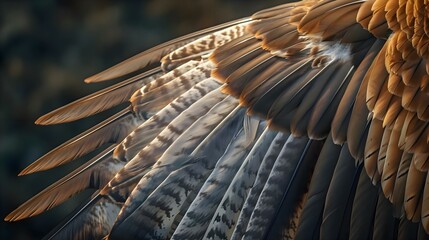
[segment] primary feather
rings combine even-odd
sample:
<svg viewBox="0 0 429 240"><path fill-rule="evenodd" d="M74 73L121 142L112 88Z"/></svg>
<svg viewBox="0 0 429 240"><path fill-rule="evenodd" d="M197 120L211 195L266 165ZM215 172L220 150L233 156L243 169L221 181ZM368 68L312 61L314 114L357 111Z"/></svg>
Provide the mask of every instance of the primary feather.
<svg viewBox="0 0 429 240"><path fill-rule="evenodd" d="M292 239L426 238L429 231L429 184L427 171L429 167L429 96L429 56L428 1L378 0L305 0L264 10L250 16L176 39L146 51L86 80L94 82L117 78L138 71L143 73L67 105L39 118L37 124L52 124L78 120L130 100L128 108L54 149L23 170L22 175L53 168L104 147L102 153L32 198L6 217L9 222L40 214L87 188L97 189L91 199L48 236L55 238L72 238L209 239Z"/></svg>

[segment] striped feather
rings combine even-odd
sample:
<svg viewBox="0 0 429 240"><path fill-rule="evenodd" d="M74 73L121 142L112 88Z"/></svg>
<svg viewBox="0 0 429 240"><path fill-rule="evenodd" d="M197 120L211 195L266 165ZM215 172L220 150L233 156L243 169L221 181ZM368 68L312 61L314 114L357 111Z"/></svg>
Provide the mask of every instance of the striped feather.
<svg viewBox="0 0 429 240"><path fill-rule="evenodd" d="M23 175L45 170L58 166L85 155L107 143L117 143L121 141L137 126L141 124L145 120L139 118L129 110L126 109L100 123L86 131L64 143L46 154L21 171L20 175Z"/></svg>
<svg viewBox="0 0 429 240"><path fill-rule="evenodd" d="M124 168L119 171L109 184L109 188L117 188L122 184L126 183L130 180L134 181L139 179L145 170L152 166L163 153L174 141L200 117L206 115L208 111L214 108L225 100L229 103L230 100L225 99L226 95L222 94L219 90L215 90L205 96L189 108L184 111L169 124L151 143L146 146L125 165Z"/></svg>
<svg viewBox="0 0 429 240"><path fill-rule="evenodd" d="M245 158L248 154L253 145L255 139L252 140L252 144L248 146L248 140L243 129L236 137L233 142L229 145L227 150L223 156L219 159L214 169L200 190L197 196L190 206L172 237L172 239L187 239L200 238L204 236L204 238L213 238L213 232L205 231L214 217L216 220L216 216L213 216L225 192L230 184ZM258 137L264 125L258 127L258 134L254 137ZM195 219L199 219L196 223Z"/></svg>
<svg viewBox="0 0 429 240"><path fill-rule="evenodd" d="M123 167L124 163L112 158L113 146L111 146L101 153L64 177L48 187L27 201L7 216L5 218L6 221L14 221L37 215L62 203L76 194L86 189L99 189L105 186L116 173L118 171Z"/></svg>
<svg viewBox="0 0 429 240"><path fill-rule="evenodd" d="M414 164L410 164L410 167L408 173L406 185L405 189L404 202L404 208L406 217L410 220L416 222L420 220L421 216L422 203L423 199L423 194L427 173L418 171L415 167Z"/></svg>
<svg viewBox="0 0 429 240"><path fill-rule="evenodd" d="M381 177L381 175L378 170L378 158L382 140L384 130L381 121L377 119L373 119L370 126L365 146L364 165L367 174L371 180L374 185L378 183Z"/></svg>
<svg viewBox="0 0 429 240"><path fill-rule="evenodd" d="M239 216L244 203L253 184L257 175L257 173L265 154L267 151L276 134L275 132L265 129L242 164L239 170L235 176L230 186L229 186L220 203L206 232L208 236L212 233L213 237L219 237L226 236L229 240L234 230Z"/></svg>
<svg viewBox="0 0 429 240"><path fill-rule="evenodd" d="M406 184L409 168L412 163L412 159L413 155L408 153L404 152L402 156L398 171L396 175L395 185L394 188L391 202L392 202L394 209L394 216L397 217L403 216L404 206L404 199Z"/></svg>
<svg viewBox="0 0 429 240"><path fill-rule="evenodd" d="M152 113L156 112L160 110L182 94L201 81L206 79L210 77L210 73L214 66L211 62L205 61L196 67L175 78L167 83L163 85L153 89L147 92L144 92L144 89L135 93L130 100L133 106L134 112L148 112Z"/></svg>
<svg viewBox="0 0 429 240"><path fill-rule="evenodd" d="M176 158L188 155L192 153L201 141L209 134L226 118L231 114L233 114L241 107L238 107L238 102L235 98L228 96L222 101L217 104L206 114L198 119L171 144L162 154L155 164L155 167L159 166L163 166L172 164Z"/></svg>
<svg viewBox="0 0 429 240"><path fill-rule="evenodd" d="M102 239L108 234L120 209L120 204L114 202L110 199L94 193L89 202L70 215L64 222L59 224L57 228L53 229L45 238L50 240L53 239Z"/></svg>
<svg viewBox="0 0 429 240"><path fill-rule="evenodd" d="M220 86L219 82L211 78L204 80L199 83L170 103L161 110L152 116L145 122L128 135L115 150L115 157L122 160L127 161L131 159L163 130L171 121L197 101Z"/></svg>
<svg viewBox="0 0 429 240"><path fill-rule="evenodd" d="M250 18L243 18L222 24L193 33L184 36L154 47L132 57L102 72L90 77L84 80L87 82L98 82L112 79L120 77L151 65L151 64L159 62L166 54L196 39L206 35L232 26L250 21Z"/></svg>
<svg viewBox="0 0 429 240"><path fill-rule="evenodd" d="M287 140L289 136L289 134L277 133L263 158L261 165L258 170L255 181L246 198L237 221L237 223L233 233L232 234L231 239L241 239L244 234L246 230L253 210L261 193L268 178L272 168L283 146Z"/></svg>
<svg viewBox="0 0 429 240"><path fill-rule="evenodd" d="M239 23L235 25L199 38L183 46L176 49L167 55L163 57L161 61L161 65L164 70L168 70L173 69L180 65L189 61L192 59L201 59L202 55L203 55L235 39L242 37L245 33L245 29L248 24L248 21L243 21L243 23Z"/></svg>
<svg viewBox="0 0 429 240"><path fill-rule="evenodd" d="M140 88L139 94L143 94L148 92L154 89L162 86L166 84L188 72L192 70L202 63L199 61L192 60L166 73L145 85Z"/></svg>
<svg viewBox="0 0 429 240"><path fill-rule="evenodd" d="M146 174L140 181L137 187L133 191L130 197L124 206L117 220L112 234L116 236L121 236L122 233L130 231L129 228L136 224L136 226L140 226L139 213L144 210L141 206L155 189L162 187L162 181L168 176L171 171L174 171L182 166L187 157L183 158L176 158L176 163L157 167L152 170L157 175ZM234 111L219 124L203 142L206 142L206 146L201 148L195 153L194 157L198 159L201 158L210 166L214 166L214 165L220 156L225 150L226 146L235 134L237 126L239 127L242 122L242 116L244 111ZM208 175L200 180L204 182ZM186 188L180 190L186 192ZM210 171L214 167L209 167ZM186 211L186 209L182 209L181 211ZM209 152L212 154L207 154Z"/></svg>
<svg viewBox="0 0 429 240"><path fill-rule="evenodd" d="M293 174L301 164L302 155L306 153L305 150L309 144L309 140L306 138L295 138L290 136L281 151L275 162L270 174L252 213L245 233L243 237L245 239L253 238L261 239L269 234L270 226L276 218L277 212L281 206L283 196L289 189L289 185L293 180Z"/></svg>
<svg viewBox="0 0 429 240"><path fill-rule="evenodd" d="M290 179L286 179L284 183L287 187L282 197L281 202L270 227L269 231L266 235L268 239L277 239L281 238L286 239L295 239L298 226L302 213L303 208L307 201L308 189L315 165L324 142L325 141L320 141L310 140L301 154L298 164L292 173L288 173L287 176L290 176Z"/></svg>

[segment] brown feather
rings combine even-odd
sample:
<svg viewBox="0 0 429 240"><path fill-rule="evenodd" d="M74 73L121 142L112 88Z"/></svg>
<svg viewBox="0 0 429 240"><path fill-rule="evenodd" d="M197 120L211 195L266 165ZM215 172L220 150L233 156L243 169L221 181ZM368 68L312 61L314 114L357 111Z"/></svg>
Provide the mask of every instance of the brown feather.
<svg viewBox="0 0 429 240"><path fill-rule="evenodd" d="M346 90L339 104L338 109L332 122L332 135L335 143L340 144L346 141L347 131L348 126L350 117L353 107L357 93L364 78L367 72L371 71L372 62L377 55L383 45L384 41L376 41L368 51L365 57L359 65L354 74L348 85Z"/></svg>
<svg viewBox="0 0 429 240"><path fill-rule="evenodd" d="M127 108L117 114L64 143L46 154L21 171L19 175L23 175L45 170L58 166L85 155L90 152L107 143L118 143L124 138L138 125L144 121L144 120L139 119L131 112Z"/></svg>
<svg viewBox="0 0 429 240"><path fill-rule="evenodd" d="M368 72L367 76L368 78L368 84L367 88L366 99L367 105L369 110L373 110L376 102L379 97L380 93L385 82L388 78L388 72L386 71L384 59L385 60L386 44L379 53L376 59L375 59L371 68L371 72Z"/></svg>
<svg viewBox="0 0 429 240"><path fill-rule="evenodd" d="M381 176L378 170L378 161L377 161L379 153L382 138L384 129L383 129L381 121L377 119L373 119L370 126L368 135L365 146L365 151L364 166L369 177L374 185L379 181Z"/></svg>
<svg viewBox="0 0 429 240"><path fill-rule="evenodd" d="M383 170L381 183L382 189L386 198L388 198L392 203L392 197L394 189L396 178L398 171L403 152L399 149L398 144L401 132L400 129L396 129L394 128L391 133L386 153L386 157ZM402 126L405 119L405 115L401 115L403 116L397 119L395 124Z"/></svg>
<svg viewBox="0 0 429 240"><path fill-rule="evenodd" d="M74 195L88 188L94 188L98 189L103 187L114 175L119 169L123 167L124 163L111 157L114 146L113 145L69 174L43 190L16 209L5 218L6 221L15 221L34 216L52 208L62 203Z"/></svg>
<svg viewBox="0 0 429 240"><path fill-rule="evenodd" d="M413 156L413 163L414 163L416 168L420 171L427 172L429 168L429 153L414 153Z"/></svg>
<svg viewBox="0 0 429 240"><path fill-rule="evenodd" d="M217 48L210 54L209 59L213 62L217 64L222 61L228 57L233 53L246 47L254 43L253 35L251 34L246 34L233 40Z"/></svg>
<svg viewBox="0 0 429 240"><path fill-rule="evenodd" d="M242 23L250 21L250 18L244 18L242 19L236 20L213 27L189 34L179 38L170 41L152 48L130 58L102 72L90 77L84 80L87 82L96 82L108 80L120 77L130 73L134 72L147 66L160 61L165 54L198 38L225 28Z"/></svg>
<svg viewBox="0 0 429 240"><path fill-rule="evenodd" d="M396 176L395 184L392 196L392 201L391 201L394 207L394 213L395 217L399 217L404 214L403 213L404 197L407 178L410 165L412 162L413 155L405 152L403 152L398 170Z"/></svg>
<svg viewBox="0 0 429 240"><path fill-rule="evenodd" d="M390 102L383 120L383 127L391 127L395 122L395 121L401 113L402 110L403 112L403 109L401 105L401 100L400 98L396 96L392 96L392 98Z"/></svg>
<svg viewBox="0 0 429 240"><path fill-rule="evenodd" d="M265 53L246 63L240 67L230 74L226 80L228 84L227 86L230 90L229 93L234 96L238 98L241 94L246 85L262 72L266 71L266 68L270 66L275 61L274 56L267 53Z"/></svg>
<svg viewBox="0 0 429 240"><path fill-rule="evenodd" d="M385 128L383 134L382 140L380 144L379 155L378 153L377 164L377 168L380 175L383 176L383 173L385 162L387 155L387 150L389 146L390 137L393 130Z"/></svg>
<svg viewBox="0 0 429 240"><path fill-rule="evenodd" d="M107 88L99 91L77 100L53 111L43 116L36 120L36 124L45 125L55 124L73 121L84 118L103 111L118 105L129 100L132 94L138 89L152 81L158 76L160 75L160 67L141 74Z"/></svg>
<svg viewBox="0 0 429 240"><path fill-rule="evenodd" d="M426 177L426 181L423 192L422 207L421 218L421 222L426 232L429 232L429 179L427 175Z"/></svg>
<svg viewBox="0 0 429 240"><path fill-rule="evenodd" d="M328 78L330 80L328 84L324 85L318 99L312 107L308 108L306 115L309 115L308 125L306 126L307 130L307 135L314 139L324 139L327 135L331 129L331 123L340 100L345 90L345 88L348 84L354 72L354 68L350 62L344 62L341 66L332 76ZM308 97L305 97L305 101L301 103L300 110L303 103L307 103ZM310 90L313 95L317 93ZM299 116L299 109L298 111L296 116Z"/></svg>
<svg viewBox="0 0 429 240"><path fill-rule="evenodd" d="M424 190L427 173L419 171L415 168L414 164L411 164L409 169L405 191L404 200L404 206L406 217L410 220L414 222L420 221L421 212L422 206L423 190Z"/></svg>

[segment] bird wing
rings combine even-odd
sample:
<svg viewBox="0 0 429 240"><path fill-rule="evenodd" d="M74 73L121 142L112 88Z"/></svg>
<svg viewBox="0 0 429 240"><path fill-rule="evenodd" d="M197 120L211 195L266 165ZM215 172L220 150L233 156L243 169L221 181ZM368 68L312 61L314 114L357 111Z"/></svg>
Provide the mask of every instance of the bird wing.
<svg viewBox="0 0 429 240"><path fill-rule="evenodd" d="M130 105L122 111L51 151L21 172L27 174L56 167L103 147L104 151L28 201L6 217L9 222L36 215L58 205L77 193L89 188L96 190L90 201L77 211L60 227L52 231L49 237L56 238L154 238L192 239L201 238L231 239L252 238L336 238L426 238L429 231L429 150L428 43L428 2L421 0L406 1L400 0L305 0L278 6L258 12L254 15L179 38L153 48L85 80L89 82L103 81L133 74L131 78L60 108L39 118L37 124L53 124L73 121L105 110L129 100Z"/></svg>

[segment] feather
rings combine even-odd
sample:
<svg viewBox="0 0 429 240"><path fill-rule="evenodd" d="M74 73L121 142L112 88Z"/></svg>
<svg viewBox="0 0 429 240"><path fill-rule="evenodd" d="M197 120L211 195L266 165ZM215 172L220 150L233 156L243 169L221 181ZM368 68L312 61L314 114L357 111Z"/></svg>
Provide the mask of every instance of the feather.
<svg viewBox="0 0 429 240"><path fill-rule="evenodd" d="M335 88L335 85L339 85L342 79L343 79L342 74L346 74L349 69L350 65L348 64L335 64L333 71L328 75L320 75L324 77L318 77L313 80L315 82L309 88L300 105L298 106L297 111L292 119L291 126L291 132L298 136L302 136L306 135L307 131L307 127L309 123L311 115L311 111L315 106L321 98L321 94L326 92L331 88ZM326 85L327 89L324 88ZM329 86L331 84L334 86Z"/></svg>
<svg viewBox="0 0 429 240"><path fill-rule="evenodd" d="M413 156L413 160L412 160L418 170L423 171L427 171L429 168L429 154L427 153L414 153Z"/></svg>
<svg viewBox="0 0 429 240"><path fill-rule="evenodd" d="M124 161L128 161L133 158L136 154L155 138L171 121L193 104L220 86L219 82L211 78L204 80L194 86L184 94L177 98L151 117L132 132L119 144L115 150L115 157Z"/></svg>
<svg viewBox="0 0 429 240"><path fill-rule="evenodd" d="M423 197L423 192L425 184L427 173L418 171L415 167L414 164L410 164L405 190L404 201L404 206L405 212L407 219L411 220L411 221L415 222L419 221L421 217L421 213Z"/></svg>
<svg viewBox="0 0 429 240"><path fill-rule="evenodd" d="M390 135L390 137L387 148L384 165L382 173L382 178L381 183L382 189L386 197L392 202L392 197L395 183L400 163L403 153L403 151L399 149L398 145L401 131L400 129L396 129L394 128ZM397 119L395 124L402 126L404 119L405 121L405 116Z"/></svg>
<svg viewBox="0 0 429 240"><path fill-rule="evenodd" d="M279 73L263 82L256 88L247 94L244 94L245 100L254 112L259 113L268 112L269 108L277 97L289 86L302 76L306 71L310 69L310 64L311 60L307 59L303 59L292 64ZM274 112L268 117L275 116L275 112ZM300 83L303 81L299 81Z"/></svg>
<svg viewBox="0 0 429 240"><path fill-rule="evenodd" d="M412 221L407 220L405 216L404 216L400 218L400 220L398 228L398 235L397 239L403 240L410 239L418 239L417 233L418 235L419 224L415 223L410 222Z"/></svg>
<svg viewBox="0 0 429 240"><path fill-rule="evenodd" d="M279 73L282 72L290 66L291 64L290 62L283 59L275 58L275 62L270 65L271 66L266 66L266 68L252 79L248 79L251 80L247 82L242 92L240 97L240 101L244 104L247 104L246 100L248 100L248 96L250 93L251 95L254 90Z"/></svg>
<svg viewBox="0 0 429 240"><path fill-rule="evenodd" d="M332 136L336 144L343 143L346 139L348 125L355 100L357 94L361 84L366 74L369 70L374 59L383 45L384 41L377 40L371 47L362 61L357 68L348 84L346 89L340 102L334 118L332 121Z"/></svg>
<svg viewBox="0 0 429 240"><path fill-rule="evenodd" d="M248 224L247 229L243 237L245 239L253 238L261 239L269 233L271 223L276 219L277 213L281 206L283 196L288 192L293 181L294 173L298 170L304 156L309 145L309 140L306 138L295 138L290 136L285 144L276 161L258 200L253 211Z"/></svg>
<svg viewBox="0 0 429 240"><path fill-rule="evenodd" d="M118 83L70 103L49 113L44 115L36 120L35 124L48 125L69 122L84 118L106 110L125 102L129 100L132 94L142 86L151 82L161 75L161 71L160 68L155 68L124 81Z"/></svg>
<svg viewBox="0 0 429 240"><path fill-rule="evenodd" d="M234 177L253 145L247 146L248 139L243 130L241 130L232 143L228 147L224 154L218 161L213 171L203 185L194 201L193 201L176 230L171 239L192 239L204 237L205 238L212 238L215 233L211 231L206 231L211 222L217 217L214 214L222 198ZM258 132L255 136L259 136L261 132L260 126ZM194 220L198 218L198 222ZM253 144L256 139L253 139Z"/></svg>
<svg viewBox="0 0 429 240"><path fill-rule="evenodd" d="M348 67L347 74L341 71L338 73L330 80L333 82L326 86L315 106L313 107L310 119L308 125L307 130L307 134L310 138L315 139L323 139L327 136L331 129L331 124L333 119L339 103L350 80L354 72L353 66L348 66L348 64L343 64ZM338 82L334 83L333 78L338 78Z"/></svg>
<svg viewBox="0 0 429 240"><path fill-rule="evenodd" d="M163 153L166 150L173 144L175 140L179 138L185 130L192 126L193 123L199 118L205 115L212 116L211 113L218 113L220 110L220 119L218 116L215 121L219 121L226 116L222 116L222 110L224 114L231 112L231 104L234 104L232 97L227 97L215 90L201 99L190 108L189 108L184 111L176 118L149 144L145 147L118 172L115 177L109 183L108 188L104 190L118 188L123 184L129 181L134 181L142 175L146 170L152 166ZM229 108L221 109L226 106Z"/></svg>
<svg viewBox="0 0 429 240"><path fill-rule="evenodd" d="M115 224L114 231L114 236L120 236L124 233L130 231L128 226L132 227L134 224L139 225L141 220L139 217L144 209L145 208L141 207L144 202L156 188L158 188L171 172L176 170L185 165L184 161L189 157L186 156L172 156L171 159L166 159L171 163L169 163L164 160L164 164L157 164L141 178L138 184L131 194L130 198L125 204ZM237 108L239 110L234 110L226 117L222 121L215 129L211 130L211 133L202 141L209 145L214 145L220 141L219 131L223 132L223 128L228 129L232 132L224 135L224 140L232 141L231 140L236 131L237 126L241 126L241 124L237 124L237 122L242 121L242 118L244 111ZM194 152L197 151L193 156L197 158L207 159L206 156L210 156L207 163L210 167L216 163L210 163L219 160L211 158L219 155L213 148L211 156L205 154L208 150L204 147L200 147L196 146ZM209 119L214 115L208 115L205 119ZM218 151L224 152L224 149L219 149ZM158 161L158 162L162 162L162 157ZM179 142L176 143L180 146Z"/></svg>
<svg viewBox="0 0 429 240"><path fill-rule="evenodd" d="M397 234L399 221L394 218L391 213L393 211L392 206L389 201L384 196L380 190L378 197L377 208L375 212L374 223L374 229L372 237L374 239L393 239Z"/></svg>
<svg viewBox="0 0 429 240"><path fill-rule="evenodd" d="M273 140L266 153L258 170L255 181L246 198L240 213L236 226L232 235L230 239L241 239L246 231L250 217L260 195L268 178L274 164L289 135L282 133L277 133L276 137Z"/></svg>
<svg viewBox="0 0 429 240"><path fill-rule="evenodd" d="M371 67L371 71L366 74L368 75L364 78L368 78L367 84L366 103L369 110L373 110L376 102L380 95L380 92L384 89L383 87L388 78L388 73L385 67L385 63L386 43L378 54L376 58L373 62Z"/></svg>
<svg viewBox="0 0 429 240"><path fill-rule="evenodd" d="M370 126L365 146L365 151L364 166L367 173L371 180L374 185L378 183L382 175L378 171L378 158L382 139L384 130L381 121L377 119L373 119Z"/></svg>
<svg viewBox="0 0 429 240"><path fill-rule="evenodd" d="M235 52L231 52L228 56L217 64L217 68L212 71L212 76L217 79L221 81L225 82L231 73L241 66L245 64L252 59L257 57L265 51L262 50L258 41L254 39L251 39L252 42L253 43L241 49L240 49Z"/></svg>
<svg viewBox="0 0 429 240"><path fill-rule="evenodd" d="M351 216L350 229L350 235L349 239L371 239L373 234L372 233L374 221L374 217L378 199L379 194L378 187L372 185L371 180L367 175L365 171L361 171L353 203Z"/></svg>
<svg viewBox="0 0 429 240"><path fill-rule="evenodd" d="M47 153L24 169L19 175L23 175L45 170L58 166L85 155L94 150L107 143L115 143L119 142L127 136L133 129L144 121L136 116L130 110L126 109L122 111L73 138Z"/></svg>
<svg viewBox="0 0 429 240"><path fill-rule="evenodd" d="M255 43L255 41L252 34L246 34L233 40L213 50L208 59L213 62L213 63L218 64L227 58L233 53L250 46L251 45Z"/></svg>
<svg viewBox="0 0 429 240"><path fill-rule="evenodd" d="M100 239L106 236L110 230L120 209L120 204L115 203L110 199L106 197L94 194L89 201L83 207L79 208L67 218L55 229L46 236L46 239Z"/></svg>
<svg viewBox="0 0 429 240"><path fill-rule="evenodd" d="M381 175L379 176L383 176L383 172L387 154L387 150L389 146L390 137L391 137L392 130L390 129L385 128L383 132L382 140L380 144L380 147L377 159L377 165L378 173Z"/></svg>
<svg viewBox="0 0 429 240"><path fill-rule="evenodd" d="M423 224L418 224L419 226L418 232L417 239L422 240L428 239L429 236L422 225Z"/></svg>
<svg viewBox="0 0 429 240"><path fill-rule="evenodd" d="M296 236L296 239L317 239L320 231L320 227L326 197L330 182L336 166L341 147L333 143L331 136L328 137L324 144L318 159L316 163L314 171L308 191L307 200L301 215Z"/></svg>
<svg viewBox="0 0 429 240"><path fill-rule="evenodd" d="M248 26L248 21L244 21L243 23L239 23L230 27L221 30L199 38L183 46L176 49L167 55L163 57L161 61L161 65L162 69L166 70L170 70L176 68L176 67L193 59L201 59L203 55L224 44L231 41L244 35L247 24Z"/></svg>
<svg viewBox="0 0 429 240"><path fill-rule="evenodd" d="M425 181L422 199L421 218L421 223L426 232L429 232L429 179L426 175L426 181Z"/></svg>
<svg viewBox="0 0 429 240"><path fill-rule="evenodd" d="M272 223L269 228L269 232L266 235L268 239L276 239L283 238L294 239L302 213L303 207L307 200L307 190L313 173L314 167L320 152L323 145L323 141L318 141L310 140L302 153L297 167L292 174L287 174L290 176L290 180L285 182L286 189Z"/></svg>
<svg viewBox="0 0 429 240"><path fill-rule="evenodd" d="M210 165L207 159L201 158L191 159L183 159L183 166L169 173L165 180L147 197L144 202L121 222L116 222L109 235L109 239L122 239L124 235L131 237L143 239L151 237L154 238L165 238L170 237L175 228L175 224L180 221L187 208L197 194L203 183L211 172ZM142 197L139 195L132 195L138 197ZM124 216L122 210L120 215Z"/></svg>
<svg viewBox="0 0 429 240"><path fill-rule="evenodd" d="M276 89L272 91L283 91L278 98L275 94L271 94L275 100L269 110L268 116L273 118L271 121L272 125L287 129L291 126L291 130L295 130L297 129L292 129L297 120L297 109L303 105L308 106L308 102L302 101L313 88L313 85L331 76L331 74L336 70L336 64L329 63L322 68L313 69L305 75L299 75L285 81L291 81L291 85L284 89ZM303 134L303 132L294 131L294 134ZM308 100L310 102L315 100L313 98ZM270 100L268 96L266 100ZM254 108L256 108L256 104Z"/></svg>
<svg viewBox="0 0 429 240"><path fill-rule="evenodd" d="M403 213L404 201L404 197L406 185L407 178L410 165L411 164L413 155L408 153L404 152L402 156L398 171L396 177L394 189L391 202L392 202L394 209L394 215L395 217L399 217L404 214Z"/></svg>
<svg viewBox="0 0 429 240"><path fill-rule="evenodd" d="M112 158L113 145L101 153L72 172L48 187L30 199L4 218L7 221L16 221L25 218L35 216L60 204L74 195L86 189L91 188L99 189L105 185L124 164L121 162Z"/></svg>
<svg viewBox="0 0 429 240"><path fill-rule="evenodd" d="M171 71L166 73L141 87L137 94L143 94L149 92L154 89L162 86L181 76L190 71L193 70L201 64L203 62L199 61L192 60L178 67ZM134 93L135 97L136 93Z"/></svg>
<svg viewBox="0 0 429 240"><path fill-rule="evenodd" d="M242 164L240 168L222 199L207 230L207 233L213 232L218 236L226 236L230 239L238 220L241 210L251 188L254 183L257 173L265 154L270 146L276 134L275 132L265 129Z"/></svg>
<svg viewBox="0 0 429 240"><path fill-rule="evenodd" d="M366 103L365 97L369 79L368 74L366 74L357 94L351 115L348 127L347 133L347 137L349 149L352 156L360 163L364 157L365 140L367 136L370 124L369 119L368 121L369 113Z"/></svg>
<svg viewBox="0 0 429 240"><path fill-rule="evenodd" d="M327 194L320 232L320 238L325 239L331 238L336 239L344 239L349 233L349 226L355 192L358 182L362 165L360 165L356 168L353 162L353 158L349 152L347 144L344 144L341 151Z"/></svg>
<svg viewBox="0 0 429 240"><path fill-rule="evenodd" d="M172 164L177 157L186 156L192 153L199 144L223 121L230 118L239 112L241 112L241 107L238 106L238 101L232 97L228 96L221 102L217 104L204 115L198 119L187 129L163 152L161 157L157 161L154 166L163 166ZM259 124L257 120L257 124L252 126L256 128L250 131L256 131ZM253 134L253 138L254 136L256 133Z"/></svg>
<svg viewBox="0 0 429 240"><path fill-rule="evenodd" d="M263 54L240 67L232 73L228 77L225 81L228 83L227 88L229 93L234 96L238 97L243 91L247 84L251 81L262 72L266 71L266 68L270 66L270 65L277 60L270 54L266 53L267 54Z"/></svg>
<svg viewBox="0 0 429 240"><path fill-rule="evenodd" d="M141 91L136 92L131 98L130 100L133 106L134 112L156 112L160 110L182 94L184 93L198 83L210 77L210 73L214 66L211 62L205 61L196 67L175 78L169 82L159 87L153 89L145 93Z"/></svg>
<svg viewBox="0 0 429 240"><path fill-rule="evenodd" d="M379 193L374 220L373 239L394 239L397 234L399 221L395 219L392 215L393 210L391 204L381 191Z"/></svg>
<svg viewBox="0 0 429 240"><path fill-rule="evenodd" d="M213 27L189 34L184 36L154 47L128 59L102 72L90 77L84 80L86 82L98 82L112 79L117 78L136 71L159 61L165 54L194 40L200 37L232 26L250 21L250 18L241 18L243 19L236 20Z"/></svg>

